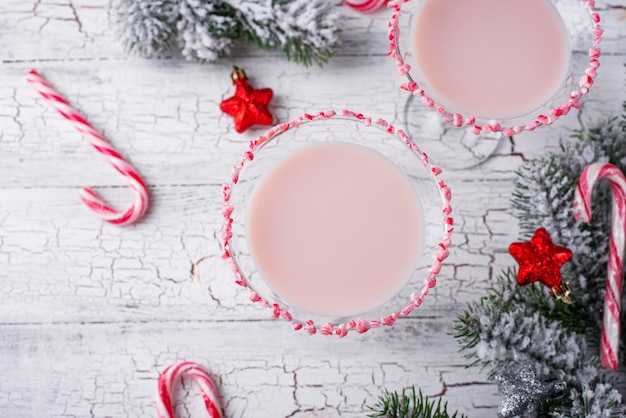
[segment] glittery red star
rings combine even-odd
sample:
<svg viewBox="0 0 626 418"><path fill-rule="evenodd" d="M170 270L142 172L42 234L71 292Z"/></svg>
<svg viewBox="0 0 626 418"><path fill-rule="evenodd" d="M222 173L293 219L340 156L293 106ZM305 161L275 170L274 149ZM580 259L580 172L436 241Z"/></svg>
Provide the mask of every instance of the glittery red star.
<svg viewBox="0 0 626 418"><path fill-rule="evenodd" d="M271 125L273 121L273 117L270 113L267 107L273 96L273 92L270 88L260 89L254 89L249 84L244 71L234 66L232 78L236 88L235 95L225 100L220 103L220 109L224 112L234 117L235 127L236 131L240 133L243 132L255 124L266 125Z"/></svg>
<svg viewBox="0 0 626 418"><path fill-rule="evenodd" d="M539 228L529 242L519 242L511 244L509 248L509 252L516 260L520 266L516 281L521 285L527 285L536 281L539 281L552 289L561 285L562 281L560 269L572 256L572 252L567 248L553 244L548 232L543 228Z"/></svg>

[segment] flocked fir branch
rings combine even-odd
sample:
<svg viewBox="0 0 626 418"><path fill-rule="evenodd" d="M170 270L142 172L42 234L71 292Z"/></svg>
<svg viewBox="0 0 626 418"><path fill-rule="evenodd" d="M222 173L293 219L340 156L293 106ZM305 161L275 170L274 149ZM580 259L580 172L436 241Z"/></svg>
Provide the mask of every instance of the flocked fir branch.
<svg viewBox="0 0 626 418"><path fill-rule="evenodd" d="M561 150L540 160L530 163L520 169L512 204L523 235L529 237L540 225L547 229L556 244L568 247L574 254L572 260L563 267L563 277L572 287L575 307L583 307L576 319L587 327L588 338L596 340L599 336L597 330L601 327L604 304L604 294L611 215L611 192L606 182L600 182L594 191L592 223L584 224L574 219L573 196L578 178L584 167L593 162L610 162L626 172L626 126L619 124L617 118L611 118L574 134L575 142L561 145Z"/></svg>
<svg viewBox="0 0 626 418"><path fill-rule="evenodd" d="M517 286L515 269L505 270L497 279L489 293L478 302L470 303L464 313L457 318L455 327L457 340L472 364L479 364L488 370L490 378L510 371L518 361L531 360L538 377L544 380L565 380L568 385L567 395L544 404L543 416L583 418L624 417L626 413L620 394L612 385L609 377L599 370L599 341L602 318L606 272L606 259L611 213L611 190L602 184L594 192L593 215L591 224L583 224L574 220L573 197L578 178L584 167L593 162L610 162L626 172L626 101L622 117L605 120L577 132L568 143L562 143L559 151L527 164L520 169L512 202L515 215L519 219L522 239L528 238L540 227L546 228L555 243L569 248L574 254L573 259L562 268L563 279L571 284L573 302L570 306L557 303L549 297L546 288L538 284L523 287ZM620 361L626 361L623 347ZM622 346L626 346L622 332ZM626 322L622 313L622 324Z"/></svg>
<svg viewBox="0 0 626 418"><path fill-rule="evenodd" d="M560 305L555 305L538 285L523 287L517 285L515 279L516 271L509 269L498 277L488 296L468 305L467 311L458 318L456 328L459 343L473 363L477 363L490 368L490 377L510 372L515 363L528 359L534 363L537 377L543 380L562 380L569 384L581 381L588 382L596 377L596 359L590 357L584 336L566 330L559 321L550 318L549 312L554 309L562 309Z"/></svg>
<svg viewBox="0 0 626 418"><path fill-rule="evenodd" d="M135 1L131 0L113 0L111 7L112 17L118 36L124 43L128 50L132 50L141 55L150 57L171 49L176 44L175 23L178 13L178 8L176 3L170 0Z"/></svg>
<svg viewBox="0 0 626 418"><path fill-rule="evenodd" d="M280 50L290 59L305 66L314 63L322 65L332 56L338 43L338 16L334 11L333 3L326 0L113 0L111 10L112 21L120 38L128 50L148 57L165 55L177 46L185 58L202 62L211 62L222 56L230 55L235 40L247 40L266 50Z"/></svg>
<svg viewBox="0 0 626 418"><path fill-rule="evenodd" d="M414 386L409 390L404 388L401 392L395 391L389 391L385 390L374 405L367 405L370 412L367 416L371 418L467 418L466 416L457 412L451 413L447 412L447 403L442 403L441 397L436 401L430 399L419 390L417 393Z"/></svg>
<svg viewBox="0 0 626 418"><path fill-rule="evenodd" d="M589 386L584 385L580 390L576 388L572 389L569 394L569 401L571 402L569 406L556 406L551 412L551 417L564 418L576 418L599 417L597 418L623 417L626 412L620 405L622 400L620 394L609 384L597 383L592 390Z"/></svg>

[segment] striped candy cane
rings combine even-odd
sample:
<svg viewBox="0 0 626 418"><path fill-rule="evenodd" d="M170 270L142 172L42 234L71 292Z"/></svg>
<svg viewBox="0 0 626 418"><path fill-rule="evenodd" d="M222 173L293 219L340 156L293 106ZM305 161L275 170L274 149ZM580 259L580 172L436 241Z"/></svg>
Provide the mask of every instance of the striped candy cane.
<svg viewBox="0 0 626 418"><path fill-rule="evenodd" d="M140 219L144 214L147 208L149 199L146 185L136 170L94 129L92 125L88 122L48 83L33 69L27 74L27 81L66 119L72 123L77 130L87 136L91 144L96 150L107 158L110 163L127 181L134 195L132 205L124 212L117 211L109 206L90 188L82 188L80 192L80 198L87 206L91 210L104 220L113 224L122 225L128 225Z"/></svg>
<svg viewBox="0 0 626 418"><path fill-rule="evenodd" d="M374 12L385 6L388 0L344 0L345 4L354 9L365 13Z"/></svg>
<svg viewBox="0 0 626 418"><path fill-rule="evenodd" d="M158 418L174 418L173 399L173 389L176 382L184 376L188 376L194 379L200 387L201 392L208 413L211 418L222 418L220 405L216 388L209 374L197 364L189 361L185 361L179 363L173 364L166 368L159 378L158 382L157 405L157 414Z"/></svg>
<svg viewBox="0 0 626 418"><path fill-rule="evenodd" d="M601 340L601 358L603 366L616 371L618 364L617 356L619 344L620 320L620 306L622 290L623 262L626 228L626 179L623 173L614 165L606 163L594 163L586 167L581 174L575 194L575 201L574 206L577 211L576 218L588 223L591 219L591 200L593 187L601 178L608 180L613 193L611 231L608 259L608 268L606 284L606 292L604 310L604 317Z"/></svg>

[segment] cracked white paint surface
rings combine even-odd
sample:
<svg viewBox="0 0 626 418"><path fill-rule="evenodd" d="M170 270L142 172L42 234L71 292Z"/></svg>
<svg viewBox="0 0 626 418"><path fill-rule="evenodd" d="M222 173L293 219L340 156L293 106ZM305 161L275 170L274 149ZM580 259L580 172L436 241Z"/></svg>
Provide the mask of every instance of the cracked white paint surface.
<svg viewBox="0 0 626 418"><path fill-rule="evenodd" d="M216 238L221 227L220 188L247 143L259 130L239 135L232 128L231 119L221 113L217 104L232 92L229 75L233 63L247 70L254 86L274 88L275 97L270 108L280 122L305 112L346 107L400 124L405 97L397 87L394 64L386 55L387 11L367 16L339 7L345 17L342 48L326 68L303 68L287 62L280 56L245 48L213 65L201 65L176 59L146 60L126 55L108 26L108 0L2 0L0 7L0 293L0 417L153 417L156 377L170 362L185 359L201 363L215 376L228 417L364 417L364 405L374 400L383 388L396 389L415 384L431 396L445 395L451 407L475 417L494 416L499 400L495 386L476 368L467 369L451 334L454 318L467 302L483 296L497 273L513 263L506 249L517 237L517 224L509 208L516 166L558 147L558 141L587 121L617 113L625 99L626 5L623 0L599 1L606 30L600 74L580 114L564 118L551 127L503 141L492 159L476 169L443 174L454 192L455 245L437 286L419 310L390 329L380 329L341 340L293 333L287 323L269 321L267 312L247 302L246 293L238 290L221 258ZM144 221L126 229L104 224L82 207L76 193L81 186L93 186L114 204L124 206L131 195L104 160L25 83L25 74L36 67L139 169L150 187L152 206ZM181 417L205 416L193 385L185 385L177 408Z"/></svg>

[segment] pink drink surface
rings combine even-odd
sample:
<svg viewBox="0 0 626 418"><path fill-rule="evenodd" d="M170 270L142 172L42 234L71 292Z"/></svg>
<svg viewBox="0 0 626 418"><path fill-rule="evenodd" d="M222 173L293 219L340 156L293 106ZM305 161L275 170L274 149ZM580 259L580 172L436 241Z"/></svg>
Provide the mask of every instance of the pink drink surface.
<svg viewBox="0 0 626 418"><path fill-rule="evenodd" d="M415 268L421 250L422 210L417 196L407 178L391 161L377 152L359 145L337 142L329 142L307 146L287 156L262 177L252 194L248 209L246 235L251 254L259 273L275 293L291 305L314 313L339 317L361 313L382 304L400 290Z"/></svg>
<svg viewBox="0 0 626 418"><path fill-rule="evenodd" d="M570 57L569 41L563 22L554 7L546 0L425 0L415 20L413 32L413 48L419 72L433 91L426 91L461 112L487 118L506 118L525 114L541 106L556 92L565 79Z"/></svg>

